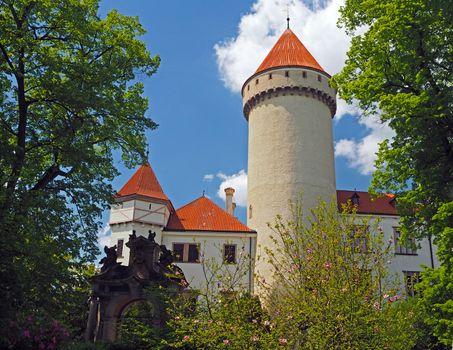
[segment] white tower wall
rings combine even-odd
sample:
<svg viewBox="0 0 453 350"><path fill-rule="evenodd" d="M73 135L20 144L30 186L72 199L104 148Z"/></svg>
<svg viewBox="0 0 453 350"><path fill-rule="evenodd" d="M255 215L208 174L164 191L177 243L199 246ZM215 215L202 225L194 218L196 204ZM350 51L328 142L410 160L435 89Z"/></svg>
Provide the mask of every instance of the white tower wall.
<svg viewBox="0 0 453 350"><path fill-rule="evenodd" d="M276 250L270 237L272 233L267 226L267 222L273 222L278 213L285 219L290 219L289 200L297 200L302 193L304 207L308 210L316 205L320 198L327 202L335 199L336 194L332 126L331 120L336 108L335 99L336 91L329 86L327 74L308 69L296 68L282 68L269 70L251 77L243 87L244 113L249 122L248 177L248 214L247 225L258 232L257 239L257 254L265 257L265 247ZM271 266L262 261L256 265L258 275L270 277L272 272Z"/></svg>

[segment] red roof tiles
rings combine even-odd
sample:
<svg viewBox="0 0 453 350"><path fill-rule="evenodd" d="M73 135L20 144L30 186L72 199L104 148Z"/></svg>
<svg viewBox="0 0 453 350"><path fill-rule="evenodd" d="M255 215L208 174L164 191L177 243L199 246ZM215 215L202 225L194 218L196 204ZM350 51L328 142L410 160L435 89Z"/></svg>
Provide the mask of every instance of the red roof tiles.
<svg viewBox="0 0 453 350"><path fill-rule="evenodd" d="M140 195L156 199L160 199L165 201L169 201L168 197L166 196L161 187L154 172L149 163L145 163L147 164L141 166L121 189L117 193L116 197L123 197L133 195Z"/></svg>
<svg viewBox="0 0 453 350"><path fill-rule="evenodd" d="M171 215L167 225L166 230L173 231L216 231L239 232L250 233L255 232L242 223L237 219L221 208L209 199L203 196L176 210L177 211Z"/></svg>
<svg viewBox="0 0 453 350"><path fill-rule="evenodd" d="M381 196L372 200L371 195L367 192L357 191L337 190L337 201L340 211L342 204L346 204L350 200L351 200L355 193L358 197L357 213L362 214L369 214L392 215L398 215L397 212L396 206L394 201L395 197L393 194L384 194Z"/></svg>
<svg viewBox="0 0 453 350"><path fill-rule="evenodd" d="M284 67L289 67L294 66L311 68L320 71L325 72L316 60L310 53L295 34L288 28L282 35L258 68L255 73L261 72L271 68Z"/></svg>

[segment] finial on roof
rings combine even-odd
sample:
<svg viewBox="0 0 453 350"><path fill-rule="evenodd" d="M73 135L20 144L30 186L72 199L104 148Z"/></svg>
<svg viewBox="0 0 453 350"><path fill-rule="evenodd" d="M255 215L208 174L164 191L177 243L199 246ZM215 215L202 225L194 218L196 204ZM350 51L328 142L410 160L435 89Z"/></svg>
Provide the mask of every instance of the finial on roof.
<svg viewBox="0 0 453 350"><path fill-rule="evenodd" d="M287 23L287 29L291 28L290 27L289 23L290 23L289 9L289 5L287 3L287 19L286 17Z"/></svg>
<svg viewBox="0 0 453 350"><path fill-rule="evenodd" d="M205 190L202 191L202 196L205 197Z"/></svg>

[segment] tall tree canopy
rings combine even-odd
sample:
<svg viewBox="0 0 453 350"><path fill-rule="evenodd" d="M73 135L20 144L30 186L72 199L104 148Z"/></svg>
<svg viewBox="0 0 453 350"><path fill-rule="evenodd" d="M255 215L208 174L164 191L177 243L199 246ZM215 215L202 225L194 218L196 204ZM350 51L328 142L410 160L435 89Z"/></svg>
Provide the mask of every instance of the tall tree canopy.
<svg viewBox="0 0 453 350"><path fill-rule="evenodd" d="M453 73L453 2L445 0L347 0L341 11L340 23L352 37L352 43L344 69L334 77L334 82L339 89L340 96L348 101L356 100L366 114L376 114L396 132L395 138L381 143L372 184L373 191L391 191L397 194L397 203L406 235L432 238L439 248L438 255L442 261L441 272L424 274L426 288L436 285L436 291L425 292L424 296L431 296L430 302L426 304L431 311L436 334L448 344L453 337L453 296L452 275L453 219L453 86L451 78Z"/></svg>
<svg viewBox="0 0 453 350"><path fill-rule="evenodd" d="M113 163L112 151L119 150L126 165L131 166L142 160L146 147L145 130L155 128L156 124L145 115L148 103L143 94L143 84L136 81L137 73L152 75L161 62L158 56L152 57L139 37L145 32L138 20L111 10L103 20L98 15L99 0L1 0L0 5L0 230L2 234L0 249L1 298L2 302L0 333L8 330L9 320L22 310L31 310L40 305L56 313L60 301L65 292L65 283L71 283L71 268L75 265L93 259L97 252L96 243L100 214L111 199L112 191L109 181L119 173Z"/></svg>

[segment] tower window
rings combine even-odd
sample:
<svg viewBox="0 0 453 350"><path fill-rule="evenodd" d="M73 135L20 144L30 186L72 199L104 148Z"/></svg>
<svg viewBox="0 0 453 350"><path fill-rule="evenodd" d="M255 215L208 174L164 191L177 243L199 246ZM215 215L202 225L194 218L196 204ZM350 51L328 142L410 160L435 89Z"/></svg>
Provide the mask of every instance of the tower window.
<svg viewBox="0 0 453 350"><path fill-rule="evenodd" d="M318 81L321 82L322 80L321 75L318 75Z"/></svg>
<svg viewBox="0 0 453 350"><path fill-rule="evenodd" d="M236 262L236 245L234 244L226 244L224 245L223 258L224 262L228 264L235 264Z"/></svg>
<svg viewBox="0 0 453 350"><path fill-rule="evenodd" d="M152 208L152 204L149 204L149 210L153 209Z"/></svg>
<svg viewBox="0 0 453 350"><path fill-rule="evenodd" d="M285 71L285 77L289 77L289 71Z"/></svg>
<svg viewBox="0 0 453 350"><path fill-rule="evenodd" d="M175 257L175 261L178 262L199 263L199 245L197 244L185 243L173 243L173 253Z"/></svg>
<svg viewBox="0 0 453 350"><path fill-rule="evenodd" d="M256 82L254 83L258 84L259 83L259 79L256 79Z"/></svg>
<svg viewBox="0 0 453 350"><path fill-rule="evenodd" d="M303 78L307 78L307 73L308 72L304 71L302 73Z"/></svg>
<svg viewBox="0 0 453 350"><path fill-rule="evenodd" d="M269 79L272 79L272 73L269 74Z"/></svg>
<svg viewBox="0 0 453 350"><path fill-rule="evenodd" d="M250 85L248 85L247 88L248 92L250 89Z"/></svg>
<svg viewBox="0 0 453 350"><path fill-rule="evenodd" d="M252 216L252 205L249 205L249 217L251 220Z"/></svg>
<svg viewBox="0 0 453 350"><path fill-rule="evenodd" d="M119 257L123 257L123 253L124 239L118 239L117 244L117 256Z"/></svg>

